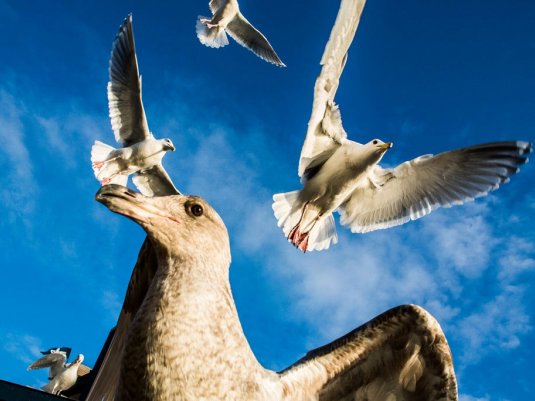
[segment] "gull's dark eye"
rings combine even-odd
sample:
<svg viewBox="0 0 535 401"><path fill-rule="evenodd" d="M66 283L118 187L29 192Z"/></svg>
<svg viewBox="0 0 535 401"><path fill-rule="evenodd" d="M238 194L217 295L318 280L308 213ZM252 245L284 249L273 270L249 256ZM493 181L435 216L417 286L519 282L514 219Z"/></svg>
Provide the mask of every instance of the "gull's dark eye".
<svg viewBox="0 0 535 401"><path fill-rule="evenodd" d="M377 140L373 140L373 144L375 145L379 142Z"/></svg>
<svg viewBox="0 0 535 401"><path fill-rule="evenodd" d="M190 206L190 210L193 215L197 217L200 217L203 213L203 207L199 204L194 204Z"/></svg>

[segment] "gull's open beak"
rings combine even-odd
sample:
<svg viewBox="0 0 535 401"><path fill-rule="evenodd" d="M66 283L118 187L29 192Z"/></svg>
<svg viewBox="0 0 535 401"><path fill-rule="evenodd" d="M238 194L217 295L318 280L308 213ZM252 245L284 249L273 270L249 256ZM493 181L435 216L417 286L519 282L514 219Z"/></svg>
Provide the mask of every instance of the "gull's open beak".
<svg viewBox="0 0 535 401"><path fill-rule="evenodd" d="M385 151L389 149L393 146L393 143L392 142L389 142L379 145L380 148Z"/></svg>

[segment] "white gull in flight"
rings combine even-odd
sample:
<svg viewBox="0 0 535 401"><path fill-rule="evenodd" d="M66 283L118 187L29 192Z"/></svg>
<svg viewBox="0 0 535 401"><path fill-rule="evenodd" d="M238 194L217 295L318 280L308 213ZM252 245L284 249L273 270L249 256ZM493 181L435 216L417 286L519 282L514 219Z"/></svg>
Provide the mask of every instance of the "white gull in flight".
<svg viewBox="0 0 535 401"><path fill-rule="evenodd" d="M303 251L322 250L337 242L337 236L333 212L338 211L341 215L340 223L350 228L352 232L361 233L392 227L424 216L437 208L457 205L487 194L496 189L518 171L518 166L526 162L532 147L531 143L519 141L489 143L433 155L427 155L405 162L394 168L384 169L377 164L392 145L375 138L364 145L348 139L342 123L339 107L334 101L340 77L346 62L348 49L353 40L364 5L365 0L343 0L321 60L322 69L315 83L313 105L306 136L300 156L298 172L303 186L302 190L274 195L273 209L279 225L290 242Z"/></svg>
<svg viewBox="0 0 535 401"><path fill-rule="evenodd" d="M283 68L285 65L280 59L264 35L253 26L243 15L240 11L237 0L211 0L209 6L213 16L210 18L200 16L197 22L196 29L197 35L201 43L209 47L216 48L223 47L229 44L226 34L227 33L238 43L251 51L264 60Z"/></svg>
<svg viewBox="0 0 535 401"><path fill-rule="evenodd" d="M114 42L109 67L110 79L108 86L109 113L115 138L124 147L116 149L99 141L95 141L91 154L92 165L96 177L103 185L113 183L126 186L129 175L134 174L133 181L140 191L148 196L156 196L161 194L178 193L167 173L161 163L162 159L167 151L174 151L175 147L170 139L155 139L153 135L149 130L141 95L141 80L139 73L132 27L132 16L129 15L119 29Z"/></svg>

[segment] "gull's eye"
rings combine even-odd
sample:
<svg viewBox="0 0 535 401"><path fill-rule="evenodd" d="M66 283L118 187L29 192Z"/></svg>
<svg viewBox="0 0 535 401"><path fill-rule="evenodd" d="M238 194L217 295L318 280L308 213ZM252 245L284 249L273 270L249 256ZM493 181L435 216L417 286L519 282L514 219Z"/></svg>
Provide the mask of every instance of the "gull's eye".
<svg viewBox="0 0 535 401"><path fill-rule="evenodd" d="M377 140L373 140L372 144L373 143L375 145L379 142Z"/></svg>
<svg viewBox="0 0 535 401"><path fill-rule="evenodd" d="M203 207L199 204L196 203L190 206L191 215L192 214L197 217L200 217L203 213Z"/></svg>

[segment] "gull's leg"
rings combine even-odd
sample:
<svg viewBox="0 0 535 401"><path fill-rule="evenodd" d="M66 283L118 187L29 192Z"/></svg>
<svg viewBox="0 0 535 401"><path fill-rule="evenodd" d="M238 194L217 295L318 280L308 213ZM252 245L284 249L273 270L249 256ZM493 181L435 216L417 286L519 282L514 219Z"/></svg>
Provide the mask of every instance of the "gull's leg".
<svg viewBox="0 0 535 401"><path fill-rule="evenodd" d="M303 205L303 210L300 218L298 222L291 230L287 237L290 242L297 246L297 242L299 238L301 235L299 231L299 227L308 206L309 202L306 202L304 206Z"/></svg>
<svg viewBox="0 0 535 401"><path fill-rule="evenodd" d="M98 169L99 170L106 164L119 158L121 157L119 156L118 156L102 161L96 161L92 163L92 166Z"/></svg>
<svg viewBox="0 0 535 401"><path fill-rule="evenodd" d="M203 24L207 24L207 23L211 22L211 20L207 18L200 18L199 21Z"/></svg>
<svg viewBox="0 0 535 401"><path fill-rule="evenodd" d="M306 233L302 233L298 235L298 237L297 242L294 242L297 248L306 253L308 245L308 241L310 233L316 224L318 220L322 217L323 214L318 214L314 220L311 227Z"/></svg>

